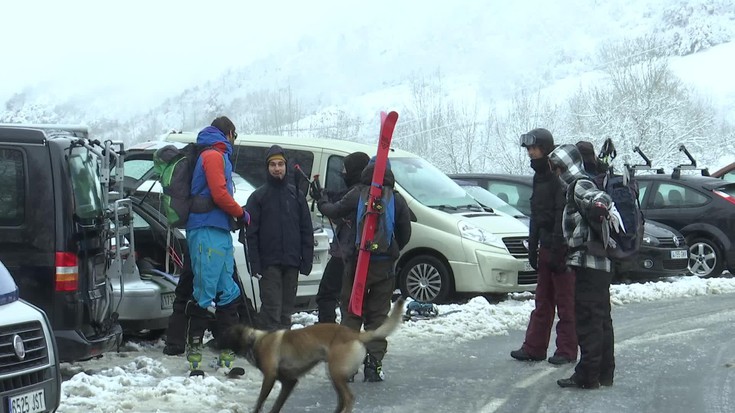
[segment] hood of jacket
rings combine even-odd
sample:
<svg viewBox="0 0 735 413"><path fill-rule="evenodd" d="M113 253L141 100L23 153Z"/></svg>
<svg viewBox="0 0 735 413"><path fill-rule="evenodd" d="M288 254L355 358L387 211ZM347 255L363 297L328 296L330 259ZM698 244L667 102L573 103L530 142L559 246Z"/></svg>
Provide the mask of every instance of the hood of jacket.
<svg viewBox="0 0 735 413"><path fill-rule="evenodd" d="M224 134L218 129L212 126L207 126L198 133L196 143L202 146L212 146L229 156L233 151L232 145Z"/></svg>
<svg viewBox="0 0 735 413"><path fill-rule="evenodd" d="M348 188L362 181L361 180L362 172L369 162L370 158L365 152L356 152L348 155L343 159L343 163L345 170L344 180Z"/></svg>
<svg viewBox="0 0 735 413"><path fill-rule="evenodd" d="M560 176L561 181L566 185L570 185L579 178L589 177L584 171L582 155L574 144L565 144L557 147L549 155L549 162L553 165L562 167L564 171Z"/></svg>

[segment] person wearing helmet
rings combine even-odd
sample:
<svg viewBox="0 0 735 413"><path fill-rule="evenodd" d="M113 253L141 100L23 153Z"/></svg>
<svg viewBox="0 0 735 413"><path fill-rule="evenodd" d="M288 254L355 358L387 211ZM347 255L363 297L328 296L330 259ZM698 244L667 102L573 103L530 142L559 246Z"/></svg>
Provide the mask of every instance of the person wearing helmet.
<svg viewBox="0 0 735 413"><path fill-rule="evenodd" d="M546 129L538 128L521 135L520 144L528 151L531 167L534 170L528 245L530 265L539 272L535 296L535 308L531 314L524 341L521 348L510 353L512 358L523 361L540 361L545 360L556 310L560 319L556 327L556 349L553 356L547 358L550 363L560 365L577 361L577 339L575 329L574 306L574 290L575 274L566 264L566 244L562 229L562 215L565 204L564 192L558 178L551 171L548 161L548 155L554 148L554 140L552 134Z"/></svg>
<svg viewBox="0 0 735 413"><path fill-rule="evenodd" d="M571 266L576 271L575 296L575 307L576 329L580 350L580 359L575 368L574 374L569 378L557 380L558 386L592 389L613 384L615 366L614 349L614 334L610 310L610 286L612 278L612 263L607 257L594 255L586 246L588 242L596 240L597 234L590 228L608 218L612 200L608 194L598 188L585 171L583 157L575 145L568 144L559 146L549 154L549 164L552 170L561 180L567 192L566 203L563 214L562 228L568 247L567 265Z"/></svg>

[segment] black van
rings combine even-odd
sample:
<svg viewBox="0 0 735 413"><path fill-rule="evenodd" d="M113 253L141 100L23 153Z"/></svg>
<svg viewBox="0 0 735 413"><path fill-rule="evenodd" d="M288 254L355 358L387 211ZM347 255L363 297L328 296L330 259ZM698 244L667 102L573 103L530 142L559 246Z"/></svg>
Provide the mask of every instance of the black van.
<svg viewBox="0 0 735 413"><path fill-rule="evenodd" d="M15 278L22 298L40 308L48 315L58 344L60 361L71 361L87 359L115 348L122 340L122 330L111 307L112 288L106 273L109 257L105 247L109 229L93 142L88 139L86 128L51 125L16 125L0 124L0 258Z"/></svg>

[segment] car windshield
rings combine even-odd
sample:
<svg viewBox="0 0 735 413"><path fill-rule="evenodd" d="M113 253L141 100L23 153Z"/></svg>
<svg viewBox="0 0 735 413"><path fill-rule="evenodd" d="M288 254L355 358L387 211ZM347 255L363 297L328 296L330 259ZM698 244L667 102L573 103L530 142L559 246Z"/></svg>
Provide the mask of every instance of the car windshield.
<svg viewBox="0 0 735 413"><path fill-rule="evenodd" d="M481 206L456 183L444 173L422 158L414 157L390 157L391 169L397 182L401 188L422 204L434 208L445 210L480 210Z"/></svg>
<svg viewBox="0 0 735 413"><path fill-rule="evenodd" d="M0 261L0 306L18 300L18 289L13 279L4 265Z"/></svg>
<svg viewBox="0 0 735 413"><path fill-rule="evenodd" d="M102 188L99 177L97 173L97 158L85 148L76 148L72 152L68 162L71 173L72 185L76 207L76 215L81 219L86 220L95 218L102 215L103 209L101 193Z"/></svg>
<svg viewBox="0 0 735 413"><path fill-rule="evenodd" d="M484 206L489 207L501 212L505 213L514 217L520 217L525 215L523 213L514 207L508 204L498 197L480 186L473 185L461 186L475 199Z"/></svg>

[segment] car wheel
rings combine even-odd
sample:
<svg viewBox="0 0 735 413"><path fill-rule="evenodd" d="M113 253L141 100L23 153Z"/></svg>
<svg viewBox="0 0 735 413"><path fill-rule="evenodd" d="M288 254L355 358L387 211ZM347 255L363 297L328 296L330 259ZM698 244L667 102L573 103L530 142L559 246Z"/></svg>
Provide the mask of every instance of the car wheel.
<svg viewBox="0 0 735 413"><path fill-rule="evenodd" d="M420 255L409 260L403 267L399 277L400 288L403 294L421 302L432 302L436 303L445 301L449 296L451 289L451 277L446 265L440 260L435 257L428 255Z"/></svg>
<svg viewBox="0 0 735 413"><path fill-rule="evenodd" d="M723 255L717 245L710 239L699 237L692 237L686 240L689 246L689 260L688 269L694 275L701 277L715 277L722 274L724 267Z"/></svg>

